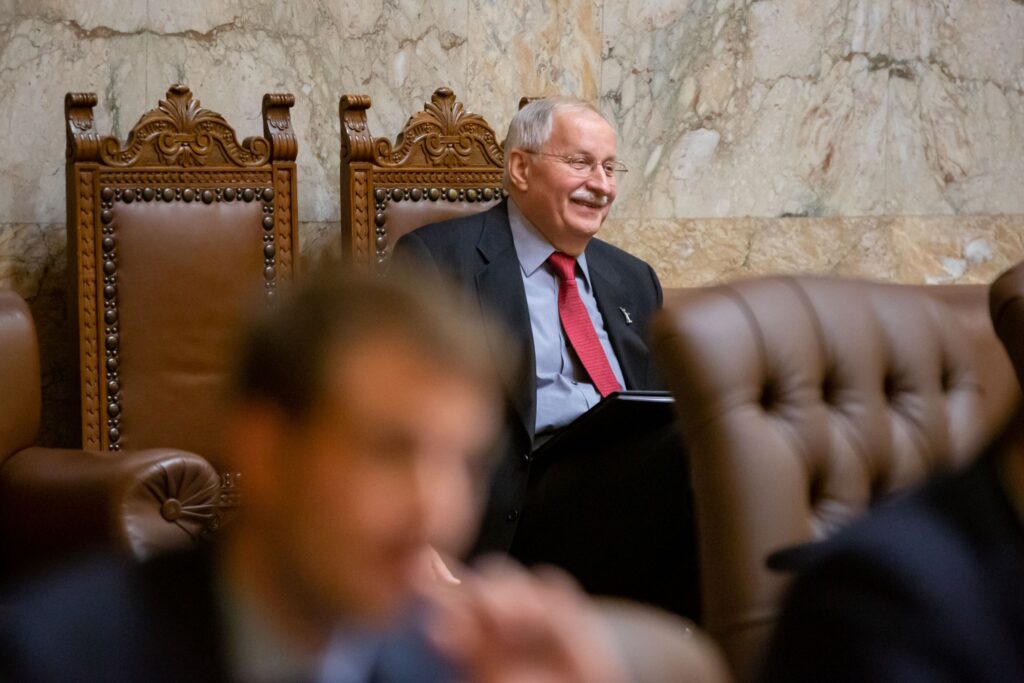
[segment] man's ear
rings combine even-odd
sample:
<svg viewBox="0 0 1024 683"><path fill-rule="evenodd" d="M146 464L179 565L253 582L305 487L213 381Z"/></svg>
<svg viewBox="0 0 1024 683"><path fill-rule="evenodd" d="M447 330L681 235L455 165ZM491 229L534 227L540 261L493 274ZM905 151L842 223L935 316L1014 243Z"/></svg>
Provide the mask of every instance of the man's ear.
<svg viewBox="0 0 1024 683"><path fill-rule="evenodd" d="M224 433L223 451L228 471L240 473L245 497L261 500L276 486L281 486L278 477L279 460L286 445L288 421L281 408L266 402L253 402L235 406L228 411Z"/></svg>
<svg viewBox="0 0 1024 683"><path fill-rule="evenodd" d="M508 163L508 174L511 185L521 192L525 192L528 188L529 164L527 159L528 155L524 150L516 149L509 152Z"/></svg>

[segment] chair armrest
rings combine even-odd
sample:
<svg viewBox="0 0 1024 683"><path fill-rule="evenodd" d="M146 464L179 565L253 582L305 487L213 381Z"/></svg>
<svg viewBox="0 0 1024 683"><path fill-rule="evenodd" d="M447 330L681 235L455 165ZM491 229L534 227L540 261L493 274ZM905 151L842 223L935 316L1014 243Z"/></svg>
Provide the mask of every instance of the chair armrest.
<svg viewBox="0 0 1024 683"><path fill-rule="evenodd" d="M650 606L614 598L599 597L595 601L598 618L610 634L623 659L623 663L631 679L637 683L653 683L659 681L676 681L680 683L730 683L732 678L718 648L707 635L686 619Z"/></svg>
<svg viewBox="0 0 1024 683"><path fill-rule="evenodd" d="M4 573L10 576L87 551L112 549L141 559L170 550L191 546L198 541L215 515L220 494L219 475L204 458L189 452L169 448L134 451L105 452L30 447L14 454L0 468L0 547L3 551Z"/></svg>

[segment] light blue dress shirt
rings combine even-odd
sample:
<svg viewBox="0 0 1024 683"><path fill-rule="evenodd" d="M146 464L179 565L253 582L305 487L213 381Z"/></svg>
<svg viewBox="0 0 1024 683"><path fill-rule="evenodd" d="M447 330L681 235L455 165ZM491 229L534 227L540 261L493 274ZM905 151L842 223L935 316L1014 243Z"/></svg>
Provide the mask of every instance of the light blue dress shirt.
<svg viewBox="0 0 1024 683"><path fill-rule="evenodd" d="M601 397L566 338L558 313L559 279L547 258L556 250L521 212L513 201L508 199L508 212L512 236L520 264L532 328L537 384L535 433L539 435L567 425L600 401ZM577 258L576 279L579 292L613 372L620 385L626 387L620 365L613 350L592 290L586 257L584 253Z"/></svg>

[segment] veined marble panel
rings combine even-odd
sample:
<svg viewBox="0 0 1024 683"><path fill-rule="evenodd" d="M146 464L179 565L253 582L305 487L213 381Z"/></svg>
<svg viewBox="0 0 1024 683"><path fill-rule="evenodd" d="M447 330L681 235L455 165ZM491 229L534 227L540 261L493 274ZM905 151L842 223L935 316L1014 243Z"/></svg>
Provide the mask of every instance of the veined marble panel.
<svg viewBox="0 0 1024 683"><path fill-rule="evenodd" d="M815 273L865 277L909 284L973 284L990 282L1002 271L1024 259L1024 216L1016 215L971 216L822 217L693 219L610 219L603 229L603 236L649 262L656 269L664 287L688 287L717 283L737 278L776 273Z"/></svg>
<svg viewBox="0 0 1024 683"><path fill-rule="evenodd" d="M0 141L10 151L0 179L0 220L51 223L62 219L62 137L39 111L57 110L67 90L94 90L100 94L99 127L121 134L175 81L186 80L206 106L222 112L244 135L259 132L258 103L262 91L285 90L296 93L295 126L300 138L300 211L304 221L337 219L337 97L346 91L372 94L371 128L378 135L393 135L437 86L447 85L502 132L521 95L560 92L598 98L621 128L622 156L632 169L621 189L622 216L649 218L805 215L863 215L1022 212L1024 195L1019 189L1024 150L1024 4L1005 0L625 0L618 3L467 0L279 3L268 0L184 0L180 3L1 0L0 23Z"/></svg>
<svg viewBox="0 0 1024 683"><path fill-rule="evenodd" d="M1024 5L1004 0L946 0L939 2L900 0L892 14L891 74L889 115L887 151L887 211L894 213L960 213L995 212L1018 213L1024 210L1024 199L1019 180L1024 152Z"/></svg>
<svg viewBox="0 0 1024 683"><path fill-rule="evenodd" d="M1020 85L1024 76L1024 48L1021 44L1021 37L1024 33L1024 8L1015 0L898 0L893 3L891 53L894 60L921 61L936 66L956 81L985 80L1004 85Z"/></svg>
<svg viewBox="0 0 1024 683"><path fill-rule="evenodd" d="M624 159L634 170L622 186L622 215L650 218L804 215L810 216L1021 212L1024 197L1011 178L1020 177L1024 158L1024 5L1006 0L763 0L692 0L672 3L651 1L609 4L605 9L601 105L615 117L620 129Z"/></svg>
<svg viewBox="0 0 1024 683"><path fill-rule="evenodd" d="M16 16L0 37L0 120L0 144L3 150L3 168L0 172L0 222L52 223L65 221L64 159L66 138L63 126L63 98L67 91L94 91L101 97L95 115L99 129L124 135L142 110L145 97L145 39L140 36L106 32L93 36L75 23L33 17L21 18Z"/></svg>
<svg viewBox="0 0 1024 683"><path fill-rule="evenodd" d="M989 283L1003 271L1024 259L1024 216L1017 215L972 216L894 217L890 219L892 257L897 269L891 279L898 282L923 282L927 284L950 284Z"/></svg>
<svg viewBox="0 0 1024 683"><path fill-rule="evenodd" d="M607 10L602 100L620 125L624 160L634 168L622 187L623 214L655 218L698 216L826 215L843 213L843 206L855 205L859 213L877 213L884 196L884 132L887 76L874 69L870 60L850 47L855 44L864 49L884 41L884 26L857 2L701 2L694 0L645 17L653 3L635 9L629 5Z"/></svg>
<svg viewBox="0 0 1024 683"><path fill-rule="evenodd" d="M509 122L517 110L520 96L572 95L593 101L598 100L601 59L603 0L570 0L559 2L540 0L516 0L500 3L484 0L470 0L467 18L468 58L466 103L477 113L483 115L503 139Z"/></svg>
<svg viewBox="0 0 1024 683"><path fill-rule="evenodd" d="M93 0L7 0L6 4L15 20L31 17L50 23L65 23L71 28L82 33L92 33L97 37L136 32L147 27L148 2L97 2Z"/></svg>
<svg viewBox="0 0 1024 683"><path fill-rule="evenodd" d="M299 226L300 261L299 266L300 276L320 271L328 272L332 269L339 268L341 261L341 239L340 226L338 222L302 222Z"/></svg>

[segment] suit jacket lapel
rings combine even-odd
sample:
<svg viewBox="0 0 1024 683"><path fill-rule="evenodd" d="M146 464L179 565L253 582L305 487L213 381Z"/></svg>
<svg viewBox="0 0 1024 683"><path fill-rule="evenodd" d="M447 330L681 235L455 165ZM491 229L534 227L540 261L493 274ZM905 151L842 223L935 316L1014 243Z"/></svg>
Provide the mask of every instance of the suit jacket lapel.
<svg viewBox="0 0 1024 683"><path fill-rule="evenodd" d="M588 248L586 252L588 269L595 297L610 339L611 344L621 367L627 390L647 386L647 364L648 353L646 345L641 338L636 325L627 323L626 316L620 307L630 311L633 307L628 295L621 285L621 280L615 269L602 258L600 252Z"/></svg>
<svg viewBox="0 0 1024 683"><path fill-rule="evenodd" d="M513 406L530 441L533 440L536 417L536 385L534 349L532 331L519 262L512 237L507 215L507 206L503 203L482 214L481 234L476 246L484 264L476 275L476 284L479 298L484 309L490 311L503 321L522 348L522 366L516 368L525 379L516 387L510 387L513 397ZM498 340L494 347L508 346L507 340Z"/></svg>

